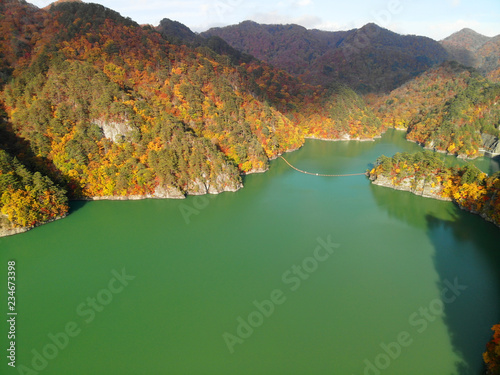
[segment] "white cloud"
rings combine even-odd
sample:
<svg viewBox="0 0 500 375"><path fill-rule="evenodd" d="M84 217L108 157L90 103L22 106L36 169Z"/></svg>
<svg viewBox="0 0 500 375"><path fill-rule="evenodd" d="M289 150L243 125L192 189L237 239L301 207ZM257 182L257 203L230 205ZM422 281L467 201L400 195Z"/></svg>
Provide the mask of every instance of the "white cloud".
<svg viewBox="0 0 500 375"><path fill-rule="evenodd" d="M275 11L260 13L256 13L249 18L256 22L266 24L297 24L303 26L307 28L316 28L323 22L321 18L317 16L313 15L305 15L297 17L281 14Z"/></svg>
<svg viewBox="0 0 500 375"><path fill-rule="evenodd" d="M312 4L312 0L298 0L294 2L294 4L300 7L302 7L307 6Z"/></svg>
<svg viewBox="0 0 500 375"><path fill-rule="evenodd" d="M40 8L43 8L53 2L52 0L33 0L28 2Z"/></svg>
<svg viewBox="0 0 500 375"><path fill-rule="evenodd" d="M331 21L322 21L322 22L314 27L315 28L320 30L329 31L345 31L360 27L357 25L352 21L348 23L342 23Z"/></svg>

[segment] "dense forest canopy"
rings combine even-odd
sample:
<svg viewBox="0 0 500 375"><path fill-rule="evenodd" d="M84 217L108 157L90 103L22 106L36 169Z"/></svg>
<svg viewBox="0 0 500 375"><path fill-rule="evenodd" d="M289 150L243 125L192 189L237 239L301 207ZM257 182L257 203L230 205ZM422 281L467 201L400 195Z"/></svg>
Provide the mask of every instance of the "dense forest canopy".
<svg viewBox="0 0 500 375"><path fill-rule="evenodd" d="M175 22L161 22L160 32L149 26L141 26L100 5L75 2L62 2L43 10L24 2L10 1L2 4L2 90L0 98L4 112L1 131L13 140L4 146L4 151L47 176L72 198L121 197L132 196L181 198L186 194L202 194L238 190L241 186L240 174L266 170L269 160L284 152L299 148L306 137L349 138L370 138L383 132L380 122L355 91L339 85L329 88L308 85L284 72L237 51L216 37L201 41L186 28ZM175 39L171 32L180 34ZM4 214L13 219L4 209Z"/></svg>

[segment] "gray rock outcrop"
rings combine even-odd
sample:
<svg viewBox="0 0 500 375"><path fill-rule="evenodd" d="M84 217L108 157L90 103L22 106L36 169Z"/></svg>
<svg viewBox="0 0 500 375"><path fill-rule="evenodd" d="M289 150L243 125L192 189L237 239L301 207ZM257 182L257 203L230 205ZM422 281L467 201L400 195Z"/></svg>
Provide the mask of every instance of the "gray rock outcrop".
<svg viewBox="0 0 500 375"><path fill-rule="evenodd" d="M489 134L484 134L484 132L481 136L483 142L482 149L485 152L494 156L496 155L500 155L500 142L499 138Z"/></svg>
<svg viewBox="0 0 500 375"><path fill-rule="evenodd" d="M111 121L106 121L102 119L94 120L94 124L98 126L102 129L104 137L114 142L122 140L128 136L132 129L126 121L121 122Z"/></svg>

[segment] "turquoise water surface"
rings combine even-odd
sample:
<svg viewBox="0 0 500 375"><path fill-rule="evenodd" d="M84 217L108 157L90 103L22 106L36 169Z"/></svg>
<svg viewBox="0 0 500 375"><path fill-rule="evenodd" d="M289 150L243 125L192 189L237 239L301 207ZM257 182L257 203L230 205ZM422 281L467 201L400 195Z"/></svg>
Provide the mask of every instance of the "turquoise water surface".
<svg viewBox="0 0 500 375"><path fill-rule="evenodd" d="M372 185L365 176L330 178L299 174L278 158L266 174L247 176L242 191L207 197L191 197L182 201L167 200L73 203L70 217L20 235L0 239L1 294L4 317L7 313L7 261L16 261L16 370L9 367L3 355L1 374L301 374L481 374L482 355L493 324L500 322L500 230L479 217L459 210L455 205ZM285 157L300 169L323 174L363 173L382 154L421 150L417 145L405 141L403 133L391 131L375 142L326 142L309 140L304 148ZM487 158L476 162L486 171L498 170L498 165ZM9 349L6 318L0 342Z"/></svg>

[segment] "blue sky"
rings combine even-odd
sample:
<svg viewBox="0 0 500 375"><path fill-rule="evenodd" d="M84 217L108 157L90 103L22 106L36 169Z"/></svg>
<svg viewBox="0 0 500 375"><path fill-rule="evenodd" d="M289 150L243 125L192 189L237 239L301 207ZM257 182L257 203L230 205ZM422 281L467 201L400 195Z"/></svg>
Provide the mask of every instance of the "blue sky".
<svg viewBox="0 0 500 375"><path fill-rule="evenodd" d="M402 34L413 34L426 36L439 40L465 27L471 28L478 32L488 36L500 35L500 0L318 0L179 0L92 0L113 9L139 23L157 25L161 19L168 18L184 23L194 31L204 31L210 27L234 24L250 19L262 23L295 23L306 27L333 31L357 28L369 22L374 22L381 26ZM49 4L51 0L31 0L33 4L42 7Z"/></svg>

